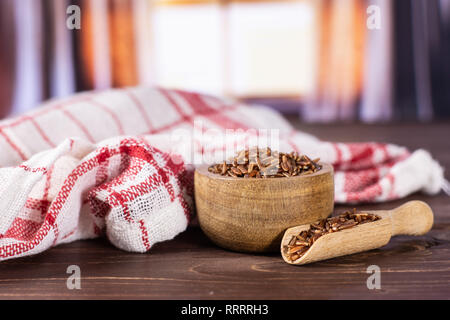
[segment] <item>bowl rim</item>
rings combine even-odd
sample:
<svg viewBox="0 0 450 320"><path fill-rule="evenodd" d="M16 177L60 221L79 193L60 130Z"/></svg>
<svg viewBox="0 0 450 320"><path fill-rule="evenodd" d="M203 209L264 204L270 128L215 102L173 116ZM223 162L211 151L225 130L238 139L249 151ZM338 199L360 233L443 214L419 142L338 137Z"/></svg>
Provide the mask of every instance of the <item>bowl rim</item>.
<svg viewBox="0 0 450 320"><path fill-rule="evenodd" d="M331 173L333 176L334 170L332 165L328 163L319 161L319 164L322 165L322 169L314 173L305 175L293 176L288 177L266 178L262 178L258 179L252 178L244 178L240 177L236 178L227 176L222 176L222 175L209 172L208 169L211 165L202 165L196 168L195 172L204 176L207 176L213 179L229 181L242 181L246 182L253 181L256 183L267 183L267 181L287 181L297 179L306 179L314 177L319 175Z"/></svg>

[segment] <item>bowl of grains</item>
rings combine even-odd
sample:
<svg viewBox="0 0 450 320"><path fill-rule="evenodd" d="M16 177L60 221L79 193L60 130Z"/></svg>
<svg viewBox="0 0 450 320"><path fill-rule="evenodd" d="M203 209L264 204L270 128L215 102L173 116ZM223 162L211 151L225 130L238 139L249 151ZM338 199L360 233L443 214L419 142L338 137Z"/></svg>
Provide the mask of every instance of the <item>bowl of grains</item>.
<svg viewBox="0 0 450 320"><path fill-rule="evenodd" d="M273 151L269 148L252 148L241 151L233 158L218 164L198 167L195 173L195 200L199 224L205 234L216 244L227 249L243 252L269 252L279 250L281 239L285 230L291 227L309 223L328 217L334 209L334 192L333 169L331 165L320 162L320 159L311 159L306 155L301 155L295 152L287 153Z"/></svg>

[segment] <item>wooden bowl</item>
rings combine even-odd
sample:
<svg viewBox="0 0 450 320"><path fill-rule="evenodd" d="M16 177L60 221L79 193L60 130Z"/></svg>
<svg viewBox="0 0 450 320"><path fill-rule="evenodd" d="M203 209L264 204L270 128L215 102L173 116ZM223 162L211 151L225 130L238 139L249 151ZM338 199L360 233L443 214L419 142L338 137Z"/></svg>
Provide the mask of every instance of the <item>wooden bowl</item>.
<svg viewBox="0 0 450 320"><path fill-rule="evenodd" d="M206 235L216 244L227 249L243 252L266 252L279 250L282 235L287 228L313 222L327 217L332 213L334 204L334 192L333 169L330 164L320 163L323 167L316 173L300 176L262 179L226 177L208 172L208 166L202 166L195 171L195 201L200 226Z"/></svg>

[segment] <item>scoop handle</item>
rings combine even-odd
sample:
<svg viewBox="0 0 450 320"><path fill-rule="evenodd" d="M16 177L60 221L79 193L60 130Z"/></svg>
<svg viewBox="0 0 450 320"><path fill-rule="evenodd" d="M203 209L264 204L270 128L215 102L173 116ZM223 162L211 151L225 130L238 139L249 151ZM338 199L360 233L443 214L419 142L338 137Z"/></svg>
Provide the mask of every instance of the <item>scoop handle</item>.
<svg viewBox="0 0 450 320"><path fill-rule="evenodd" d="M390 215L392 222L392 236L399 235L422 235L428 232L432 227L434 218L432 210L425 202L419 201L410 201L390 211Z"/></svg>

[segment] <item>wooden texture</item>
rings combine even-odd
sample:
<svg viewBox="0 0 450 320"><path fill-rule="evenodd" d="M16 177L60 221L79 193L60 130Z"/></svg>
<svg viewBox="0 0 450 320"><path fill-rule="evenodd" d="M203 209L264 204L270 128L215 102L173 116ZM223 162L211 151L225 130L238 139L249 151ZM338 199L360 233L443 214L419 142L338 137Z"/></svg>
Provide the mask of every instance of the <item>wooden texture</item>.
<svg viewBox="0 0 450 320"><path fill-rule="evenodd" d="M333 210L334 196L333 169L330 165L321 163L322 169L313 174L290 177L261 179L255 178L234 178L208 172L207 165L198 169L195 174L195 200L198 218L201 228L212 241L223 248L243 252L265 252L278 251L283 233L287 228L301 224L309 223L327 217Z"/></svg>
<svg viewBox="0 0 450 320"><path fill-rule="evenodd" d="M315 241L305 254L295 261L290 261L284 247L288 245L293 236L298 235L301 231L308 230L311 225L308 224L290 228L285 232L281 243L281 253L285 262L296 265L302 265L315 262L379 248L387 244L393 235L424 235L430 230L433 224L433 215L432 211L428 205L421 201L409 201L401 206L390 210L368 210L363 212L381 216L380 220L355 226L355 227L331 233L326 234Z"/></svg>
<svg viewBox="0 0 450 320"><path fill-rule="evenodd" d="M442 193L435 196L415 194L404 199L381 204L365 204L357 206L358 210L374 209L379 210L390 209L410 200L421 200L427 202L434 211L434 225L430 232L423 236L396 236L385 246L378 249L301 266L292 266L285 263L279 254L247 254L228 251L215 246L198 227L192 227L172 240L157 245L147 254L128 253L115 248L103 239L82 241L61 245L35 256L0 262L0 298L5 299L178 299L347 299L450 299L450 198ZM372 125L335 124L331 125L300 125L296 119L291 119L297 128L326 140L339 141L388 141L409 147L410 149L425 148L448 170L450 169L450 122L422 124ZM69 265L78 265L81 269L81 290L67 290L66 283L68 275L66 271ZM365 284L369 276L366 271L371 264L381 268L381 290L369 290ZM338 205L335 211L340 212L354 207Z"/></svg>

